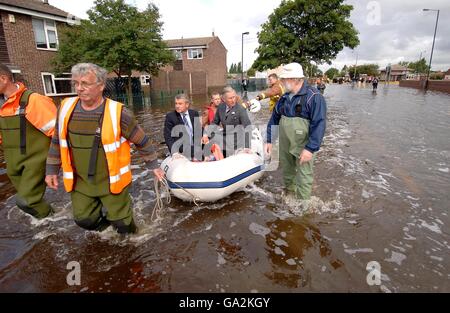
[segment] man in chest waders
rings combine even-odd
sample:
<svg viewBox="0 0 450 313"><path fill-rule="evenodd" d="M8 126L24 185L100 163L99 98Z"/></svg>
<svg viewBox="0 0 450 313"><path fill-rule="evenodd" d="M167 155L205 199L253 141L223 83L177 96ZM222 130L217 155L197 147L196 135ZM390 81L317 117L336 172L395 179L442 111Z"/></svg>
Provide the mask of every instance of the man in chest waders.
<svg viewBox="0 0 450 313"><path fill-rule="evenodd" d="M72 82L78 97L64 99L59 109L55 133L52 139L47 161L47 171L46 182L50 188L57 189L58 185L57 175L61 166L65 190L71 194L73 213L76 224L85 229L101 231L111 224L120 233L135 233L137 229L133 219L132 205L129 190L132 181L131 168L131 151L130 144L133 143L144 160L149 162L148 166L160 180L164 176L164 172L158 168L157 156L150 142L149 138L138 124L132 113L120 103L103 97L107 74L106 70L94 64L88 63L80 63L72 67Z"/></svg>
<svg viewBox="0 0 450 313"><path fill-rule="evenodd" d="M272 126L279 125L279 145L280 163L282 168L284 183L288 193L295 195L296 198L304 200L310 199L313 180L313 167L314 153L319 150L325 132L326 122L326 104L324 98L318 90L307 83L304 78L303 70L300 64L296 63L292 63L283 67L280 78L285 88L286 92L277 103L267 127L267 142L265 146L265 152L270 155L272 148Z"/></svg>
<svg viewBox="0 0 450 313"><path fill-rule="evenodd" d="M51 137L54 131L57 108L50 98L28 91L23 84L14 82L13 74L7 66L0 64L0 97L2 97L0 109L0 142L3 149L8 175L17 192L16 197L16 204L23 211L37 218L43 218L49 215L53 209L43 198L46 187L45 180L45 164Z"/></svg>

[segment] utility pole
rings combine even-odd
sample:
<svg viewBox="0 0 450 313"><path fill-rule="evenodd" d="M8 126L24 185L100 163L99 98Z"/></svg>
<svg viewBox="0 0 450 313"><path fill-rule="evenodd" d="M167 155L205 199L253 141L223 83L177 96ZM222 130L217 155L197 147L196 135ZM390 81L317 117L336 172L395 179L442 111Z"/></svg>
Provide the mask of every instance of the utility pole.
<svg viewBox="0 0 450 313"><path fill-rule="evenodd" d="M423 9L423 11L436 11L437 13L437 15L435 27L433 41L432 48L430 56L429 66L428 67L427 76L425 84L425 90L429 89L428 88L429 78L431 67L432 59L434 50L435 40L437 29L439 17L440 10L432 9Z"/></svg>

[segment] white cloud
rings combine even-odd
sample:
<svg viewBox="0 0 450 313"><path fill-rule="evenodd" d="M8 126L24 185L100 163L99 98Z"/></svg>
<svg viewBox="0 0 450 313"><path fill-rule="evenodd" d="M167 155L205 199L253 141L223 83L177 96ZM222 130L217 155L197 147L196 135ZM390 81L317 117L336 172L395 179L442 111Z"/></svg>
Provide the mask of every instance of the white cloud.
<svg viewBox="0 0 450 313"><path fill-rule="evenodd" d="M432 65L432 69L447 70L450 66L450 39L448 35L450 31L450 2L445 0L429 0L425 2L421 0L398 1L394 0L386 0L378 1L380 9L380 25L370 25L368 19L370 12L367 8L368 3L373 1L350 0L346 2L354 6L350 19L359 32L360 44L355 50L345 49L338 55L332 66L340 68L344 65L354 65L356 60L356 53L358 53L358 64L369 63L376 63L384 68L388 63L396 64L400 61L413 61L418 60L421 52L428 62L430 56L436 18L436 12L423 12L422 8L440 9L440 14ZM327 65L320 68L325 69L331 67Z"/></svg>
<svg viewBox="0 0 450 313"><path fill-rule="evenodd" d="M358 54L358 64L369 63L376 63L383 67L390 63L394 63L404 60L415 60L419 58L420 52L426 50L424 56L429 60L436 16L435 12L422 12L424 7L441 10L433 60L433 69L441 69L446 70L450 65L450 1L444 0L429 0L425 2L418 0L401 1L397 0L364 1L358 0L346 0L355 7L351 15L351 20L359 32L360 44L355 50ZM227 61L228 65L239 62L241 58L241 33L247 31L251 33L244 37L244 67L249 68L257 56L254 52L258 45L257 34L261 25L281 2L281 0L194 0L187 1L178 0L154 0L160 11L164 23L163 38L169 39L210 36L213 31L221 39L228 51ZM50 0L49 3L79 17L87 18L86 11L93 6L93 0L79 0L75 1L59 0ZM356 57L355 52L349 49L343 49L331 66L340 68L344 65L351 65L355 63ZM127 0L126 2L135 5L141 9L145 8L150 0ZM373 19L374 5L380 8L379 25L375 25L378 19ZM321 65L320 68L327 69L330 65Z"/></svg>

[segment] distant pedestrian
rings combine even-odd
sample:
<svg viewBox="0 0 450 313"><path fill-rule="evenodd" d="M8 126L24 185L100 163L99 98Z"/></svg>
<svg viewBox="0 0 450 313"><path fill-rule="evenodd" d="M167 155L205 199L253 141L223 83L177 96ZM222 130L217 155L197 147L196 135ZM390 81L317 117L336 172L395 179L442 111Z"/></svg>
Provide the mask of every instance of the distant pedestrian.
<svg viewBox="0 0 450 313"><path fill-rule="evenodd" d="M242 81L242 88L245 93L247 93L248 89L248 79L246 78L245 77Z"/></svg>
<svg viewBox="0 0 450 313"><path fill-rule="evenodd" d="M372 81L373 91L376 91L377 89L378 83L378 79L379 78L375 77L374 78Z"/></svg>

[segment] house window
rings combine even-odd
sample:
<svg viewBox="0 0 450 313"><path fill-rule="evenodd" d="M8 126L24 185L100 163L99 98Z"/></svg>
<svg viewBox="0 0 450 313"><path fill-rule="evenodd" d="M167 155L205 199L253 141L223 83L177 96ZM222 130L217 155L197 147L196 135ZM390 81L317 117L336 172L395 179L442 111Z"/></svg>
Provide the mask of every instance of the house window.
<svg viewBox="0 0 450 313"><path fill-rule="evenodd" d="M16 69L12 69L11 71L13 74L13 78L15 82L23 80L22 79L21 70Z"/></svg>
<svg viewBox="0 0 450 313"><path fill-rule="evenodd" d="M65 73L59 76L55 76L54 74L50 73L41 73L44 87L45 95L48 96L55 96L72 95L76 94L76 93L71 84L71 74Z"/></svg>
<svg viewBox="0 0 450 313"><path fill-rule="evenodd" d="M203 59L203 54L202 49L189 49L188 52L188 59Z"/></svg>
<svg viewBox="0 0 450 313"><path fill-rule="evenodd" d="M178 60L182 60L182 50L174 50L174 55L177 61Z"/></svg>
<svg viewBox="0 0 450 313"><path fill-rule="evenodd" d="M33 29L35 37L36 46L38 49L57 50L58 44L57 32L56 27L55 21L50 20L38 19L33 18L32 21Z"/></svg>

